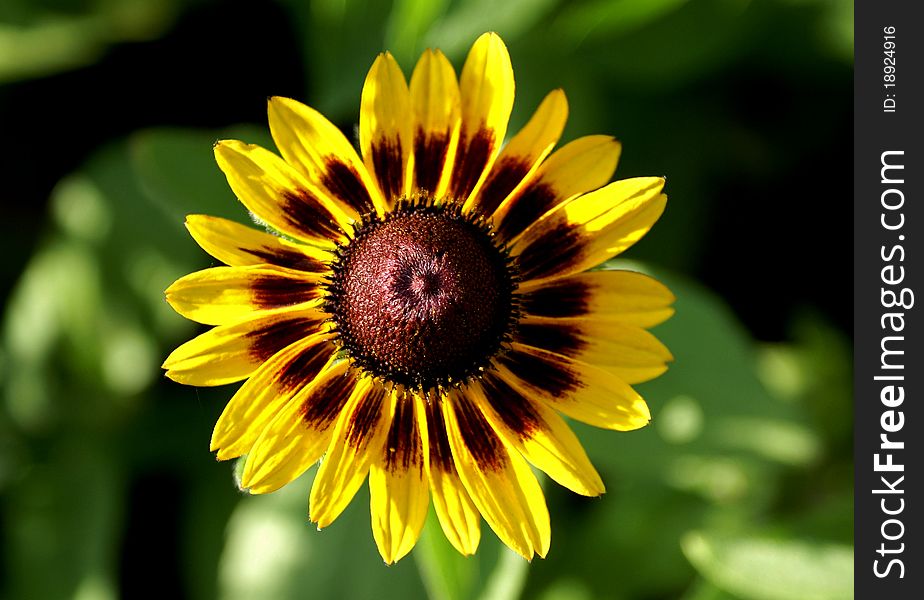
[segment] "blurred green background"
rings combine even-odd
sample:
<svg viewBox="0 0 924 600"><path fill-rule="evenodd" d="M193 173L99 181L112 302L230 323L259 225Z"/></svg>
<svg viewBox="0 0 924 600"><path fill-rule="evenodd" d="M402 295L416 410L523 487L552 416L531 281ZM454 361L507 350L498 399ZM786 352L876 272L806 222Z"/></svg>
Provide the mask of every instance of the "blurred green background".
<svg viewBox="0 0 924 600"><path fill-rule="evenodd" d="M4 183L0 278L4 302L0 362L0 593L4 598L104 600L121 597L215 598L654 599L835 599L852 597L853 553L849 182L852 111L853 6L849 0L453 0L220 2L205 0L2 0L0 11L0 178ZM554 539L548 559L526 563L502 548L485 524L479 555L462 559L430 525L412 554L393 567L384 566L373 545L365 489L336 524L319 534L307 521L306 506L313 471L275 495L248 497L235 489L232 464L216 463L207 449L211 427L235 387L196 390L164 380L158 366L168 351L198 331L168 308L161 291L181 274L215 264L186 236L183 215L202 212L247 221L212 159L212 142L227 136L270 145L265 120L266 96L293 96L321 110L350 134L356 124L362 81L377 52L390 48L408 74L423 47L441 46L459 68L472 41L485 30L497 30L509 46L518 83L512 131L524 123L548 89L564 87L572 111L564 141L592 133L613 133L625 145L617 177L666 174L670 199L664 218L624 259L666 281L678 297L676 317L654 330L677 357L668 374L640 387L654 414L652 426L626 435L575 425L609 492L599 499L580 498L546 481Z"/></svg>

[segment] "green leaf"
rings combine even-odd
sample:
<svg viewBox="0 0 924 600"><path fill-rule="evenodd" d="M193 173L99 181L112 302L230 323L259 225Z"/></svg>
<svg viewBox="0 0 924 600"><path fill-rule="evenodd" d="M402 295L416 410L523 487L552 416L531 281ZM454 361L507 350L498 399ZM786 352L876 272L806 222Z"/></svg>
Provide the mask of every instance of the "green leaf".
<svg viewBox="0 0 924 600"><path fill-rule="evenodd" d="M681 598L681 600L739 600L733 596L716 587L709 582L701 578L697 579Z"/></svg>
<svg viewBox="0 0 924 600"><path fill-rule="evenodd" d="M675 315L651 331L670 349L675 359L664 375L636 387L649 404L653 415L652 426L625 435L587 428L587 446L590 451L599 446L604 466L647 479L667 478L675 486L670 467L701 456L707 465L712 456L745 472L769 469L778 471L781 465L807 465L818 456L820 442L815 432L807 427L807 418L800 406L784 402L769 393L757 375L757 348L720 299L693 282L672 274L658 272L653 275L668 286L676 296ZM611 262L604 267L646 271L642 265L619 259ZM749 494L764 495L766 482L748 482ZM624 449L620 453L605 452L615 443Z"/></svg>
<svg viewBox="0 0 924 600"><path fill-rule="evenodd" d="M515 600L519 598L524 587L529 569L531 564L508 548L500 546L500 555L496 562L494 569L490 572L478 596L479 600Z"/></svg>
<svg viewBox="0 0 924 600"><path fill-rule="evenodd" d="M39 10L24 4L0 16L0 83L47 75L94 63L111 44L123 41L152 39L164 31L175 18L176 6L173 0L122 0L118 2L87 2L94 9L83 14L68 14Z"/></svg>
<svg viewBox="0 0 924 600"><path fill-rule="evenodd" d="M478 36L487 31L497 31L508 44L512 42L538 23L555 8L557 0L510 0L503 2L497 2L493 0L463 0L458 2L454 2L443 18L436 22L425 37L426 45L434 47L439 47L451 57L462 58Z"/></svg>
<svg viewBox="0 0 924 600"><path fill-rule="evenodd" d="M270 495L245 497L237 506L228 523L226 541L219 568L219 597L227 600L259 598L289 599L362 598L418 598L426 596L412 560L407 558L391 566L385 565L375 548L370 525L368 492L364 487L343 513L331 526L320 531L307 518L307 498L316 470L312 471Z"/></svg>
<svg viewBox="0 0 924 600"><path fill-rule="evenodd" d="M854 3L844 0L823 3L825 15L820 24L820 34L823 40L834 54L849 64L852 64L854 53Z"/></svg>
<svg viewBox="0 0 924 600"><path fill-rule="evenodd" d="M556 26L560 27L565 34L575 40L580 40L590 36L600 36L615 37L639 29L675 10L690 0L649 0L642 2L631 0L598 0L594 2L572 4L556 21Z"/></svg>
<svg viewBox="0 0 924 600"><path fill-rule="evenodd" d="M412 65L416 62L418 55L422 50L422 40L438 17L443 13L449 0L396 0L389 16L385 39L385 47L394 54L398 61L408 66Z"/></svg>
<svg viewBox="0 0 924 600"><path fill-rule="evenodd" d="M693 2L678 0L659 0L655 2L622 1L576 6L550 25L552 39L560 39L565 48L580 47L581 53L605 65L595 68L624 87L671 87L694 80L736 59L754 24L746 15L749 0L700 0Z"/></svg>
<svg viewBox="0 0 924 600"><path fill-rule="evenodd" d="M143 188L158 205L181 224L187 214L206 214L223 217L247 223L248 219L246 210L235 198L213 157L213 145L219 139L240 139L248 143L254 143L272 150L274 147L266 127L241 127L219 132L176 129L152 129L135 134L130 141L132 164Z"/></svg>
<svg viewBox="0 0 924 600"><path fill-rule="evenodd" d="M623 433L603 430L576 423L571 424L607 486L608 493L597 499L576 498L553 485L547 493L553 525L553 545L548 559L532 565L525 597L537 596L545 589L568 585L563 573L587 583L592 597L673 597L687 586L693 573L680 548L681 538L692 528L716 522L736 527L767 514L780 494L787 469L806 468L819 450L817 434L807 427L802 407L771 396L756 374L756 345L720 298L695 283L678 275L659 272L653 275L668 286L676 297L676 315L652 331L676 357L664 375L636 387L652 411L652 424L640 430ZM647 271L639 265L620 260L605 267ZM618 584L612 581L613 564L618 564ZM779 448L796 440L794 447Z"/></svg>
<svg viewBox="0 0 924 600"><path fill-rule="evenodd" d="M445 537L435 513L431 510L420 539L412 553L418 565L422 579L431 600L512 600L519 598L527 579L530 563L503 545L489 529L482 524L482 536L477 553L473 556L463 556L455 550Z"/></svg>
<svg viewBox="0 0 924 600"><path fill-rule="evenodd" d="M538 598L540 600L593 600L594 596L587 582L573 577L565 576L558 580L547 588L542 593Z"/></svg>
<svg viewBox="0 0 924 600"><path fill-rule="evenodd" d="M116 551L122 513L122 478L114 459L118 454L107 440L83 430L75 435L61 436L46 448L44 456L32 456L21 480L5 494L3 505L4 537L8 548L15 548L6 556L4 591L12 598L48 599L90 597L106 600L117 598ZM53 577L49 572L53 565Z"/></svg>
<svg viewBox="0 0 924 600"><path fill-rule="evenodd" d="M697 570L715 586L745 600L845 600L853 597L853 550L849 545L827 544L803 540L787 540L751 535L734 535L700 532L690 532L683 540L684 553Z"/></svg>
<svg viewBox="0 0 924 600"><path fill-rule="evenodd" d="M303 58L312 93L301 100L319 110L332 121L348 127L357 122L361 89L365 77L377 54L385 50L382 23L389 21L390 2L367 2L362 0L281 0L290 13L293 26L297 29L302 45ZM403 29L396 24L397 31ZM349 138L356 137L348 133Z"/></svg>
<svg viewBox="0 0 924 600"><path fill-rule="evenodd" d="M435 511L431 509L419 540L412 554L417 563L425 587L431 600L465 600L471 597L477 574L477 558L463 556L449 543L442 531Z"/></svg>

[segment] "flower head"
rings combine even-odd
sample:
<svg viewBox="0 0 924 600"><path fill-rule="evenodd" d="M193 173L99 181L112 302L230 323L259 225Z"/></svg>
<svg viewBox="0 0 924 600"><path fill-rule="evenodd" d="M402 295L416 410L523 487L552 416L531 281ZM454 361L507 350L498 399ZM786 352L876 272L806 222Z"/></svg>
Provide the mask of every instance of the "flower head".
<svg viewBox="0 0 924 600"><path fill-rule="evenodd" d="M551 528L543 494L528 462L577 494L602 494L604 485L562 415L615 431L635 429L649 423L647 404L629 385L661 375L672 356L646 329L670 317L673 297L663 285L642 274L625 271L588 271L640 240L664 210L663 178L647 177L609 183L621 148L611 136L584 136L551 153L564 128L568 108L562 90L550 92L526 126L502 148L514 95L513 74L507 50L497 34L484 34L473 45L459 78L439 50L423 53L408 84L396 61L386 52L375 60L362 91L358 154L341 132L318 112L290 99L269 100L269 128L281 155L234 140L215 145L216 160L238 198L271 232L263 232L216 217L189 215L186 226L200 246L225 265L186 275L167 289L167 301L184 317L216 327L177 348L164 363L168 378L205 387L244 380L213 429L212 448L222 460L246 455L241 485L256 494L282 488L321 459L310 495L310 518L323 528L336 519L368 476L374 539L386 563L397 561L415 545L431 501L448 540L464 555L476 552L482 516L503 542L527 558L548 553Z"/></svg>

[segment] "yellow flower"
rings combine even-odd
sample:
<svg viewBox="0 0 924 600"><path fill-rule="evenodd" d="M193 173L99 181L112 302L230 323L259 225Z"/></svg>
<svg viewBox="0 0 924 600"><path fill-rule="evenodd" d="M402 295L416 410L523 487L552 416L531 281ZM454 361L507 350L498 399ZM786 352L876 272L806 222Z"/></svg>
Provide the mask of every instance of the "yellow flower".
<svg viewBox="0 0 924 600"><path fill-rule="evenodd" d="M246 455L241 484L255 495L285 486L321 459L310 495L310 518L323 528L337 518L369 475L373 537L384 560L392 564L413 549L431 501L448 540L464 555L477 551L481 515L504 543L528 559L548 552L551 527L543 493L528 463L578 494L594 496L604 492L603 483L561 414L599 427L629 431L649 423L647 403L629 386L661 375L672 355L646 330L671 316L673 296L663 285L642 274L625 271L586 271L628 248L646 233L664 210L663 178L645 177L609 183L621 149L611 136L580 137L550 154L564 129L568 105L561 89L549 93L526 126L502 147L514 98L514 78L507 49L497 34L487 33L474 43L459 78L442 52L426 50L408 82L388 52L375 59L362 91L359 138L362 160L342 133L317 111L287 98L271 98L268 105L270 132L282 156L238 141L218 141L214 154L235 195L273 234L214 217L190 214L186 226L200 246L224 264L179 278L167 291L167 301L184 317L216 327L177 348L163 364L171 380L210 387L245 380L215 425L211 446L221 461Z"/></svg>

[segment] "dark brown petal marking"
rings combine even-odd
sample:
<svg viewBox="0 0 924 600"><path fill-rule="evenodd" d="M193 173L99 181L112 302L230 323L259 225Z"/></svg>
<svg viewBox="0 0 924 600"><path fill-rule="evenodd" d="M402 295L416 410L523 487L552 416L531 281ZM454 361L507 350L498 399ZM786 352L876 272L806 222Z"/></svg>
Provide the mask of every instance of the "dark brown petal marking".
<svg viewBox="0 0 924 600"><path fill-rule="evenodd" d="M552 352L574 358L588 345L586 341L580 337L580 328L567 324L524 324L520 323L515 337L515 341Z"/></svg>
<svg viewBox="0 0 924 600"><path fill-rule="evenodd" d="M343 162L335 156L330 156L325 159L325 170L321 183L330 191L333 196L347 204L360 215L368 214L376 210L369 192L356 170L349 165Z"/></svg>
<svg viewBox="0 0 924 600"><path fill-rule="evenodd" d="M559 197L554 188L538 179L526 186L516 199L498 227L497 232L503 239L510 240L521 233L543 215L564 199Z"/></svg>
<svg viewBox="0 0 924 600"><path fill-rule="evenodd" d="M418 128L415 134L415 177L416 185L424 193L431 196L435 193L444 168L447 155L450 137L449 131L427 135L422 128Z"/></svg>
<svg viewBox="0 0 924 600"><path fill-rule="evenodd" d="M480 469L485 470L501 471L507 466L507 460L503 453L503 447L499 439L483 415L470 400L460 395L450 401L454 402L454 409L460 437Z"/></svg>
<svg viewBox="0 0 924 600"><path fill-rule="evenodd" d="M300 413L304 422L317 431L324 431L332 425L340 414L354 388L354 381L352 377L344 375L327 379L312 391L301 407Z"/></svg>
<svg viewBox="0 0 924 600"><path fill-rule="evenodd" d="M414 413L413 398L408 395L398 399L393 419L390 426L384 451L386 468L392 472L401 472L408 471L412 466L417 467L421 466L422 454L421 440Z"/></svg>
<svg viewBox="0 0 924 600"><path fill-rule="evenodd" d="M495 147L496 143L493 131L486 128L483 122L473 137L469 137L464 135L460 141L454 167L450 189L450 197L459 201L464 201L469 195L482 174Z"/></svg>
<svg viewBox="0 0 924 600"><path fill-rule="evenodd" d="M521 275L524 280L539 279L562 272L579 261L585 248L586 237L582 236L579 230L565 222L551 223L546 226L542 234L530 243L528 247L520 254L518 258Z"/></svg>
<svg viewBox="0 0 924 600"><path fill-rule="evenodd" d="M366 393L353 412L349 417L350 421L346 433L346 441L348 445L357 450L367 442L376 424L381 417L385 406L386 390L379 384L374 384Z"/></svg>
<svg viewBox="0 0 924 600"><path fill-rule="evenodd" d="M495 376L488 376L483 379L483 386L488 402L508 428L522 439L528 439L533 437L534 433L545 425L531 402L501 379Z"/></svg>
<svg viewBox="0 0 924 600"><path fill-rule="evenodd" d="M593 289L589 284L579 281L559 281L544 287L521 295L521 308L527 314L546 317L577 317L586 315L589 309L589 304Z"/></svg>
<svg viewBox="0 0 924 600"><path fill-rule="evenodd" d="M444 473L456 473L447 433L446 426L438 400L431 400L426 403L427 426L429 443L429 454L431 458L430 467L437 467Z"/></svg>
<svg viewBox="0 0 924 600"><path fill-rule="evenodd" d="M319 374L331 355L331 348L323 341L306 349L281 368L278 377L280 391L294 391L313 381Z"/></svg>
<svg viewBox="0 0 924 600"><path fill-rule="evenodd" d="M318 330L319 320L305 317L297 317L276 321L247 333L246 337L251 340L250 355L258 362L266 361L280 350Z"/></svg>
<svg viewBox="0 0 924 600"><path fill-rule="evenodd" d="M403 167L402 158L402 148L400 140L395 138L389 140L383 138L373 145L371 150L374 169L386 201L391 201L400 197L402 193Z"/></svg>
<svg viewBox="0 0 924 600"><path fill-rule="evenodd" d="M518 378L532 387L545 391L553 396L558 397L574 391L580 388L580 378L562 362L550 360L522 352L511 352L498 359L500 363L506 367Z"/></svg>
<svg viewBox="0 0 924 600"><path fill-rule="evenodd" d="M493 213L510 193L523 179L529 171L531 166L530 162L522 157L504 157L493 166L480 193L479 210L484 214L489 215Z"/></svg>
<svg viewBox="0 0 924 600"><path fill-rule="evenodd" d="M316 282L273 276L262 276L251 283L252 302L258 307L262 309L294 305L319 297L319 287Z"/></svg>
<svg viewBox="0 0 924 600"><path fill-rule="evenodd" d="M337 239L341 234L341 230L332 219L330 214L323 206L318 198L308 191L300 189L282 192L281 207L286 218L290 225L299 231L315 236Z"/></svg>
<svg viewBox="0 0 924 600"><path fill-rule="evenodd" d="M239 247L238 250L242 251L273 265L308 272L322 272L326 270L325 264L294 249L280 249L264 247L256 248Z"/></svg>

